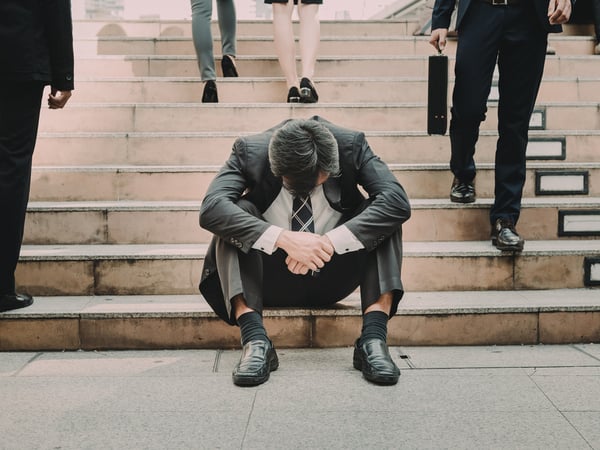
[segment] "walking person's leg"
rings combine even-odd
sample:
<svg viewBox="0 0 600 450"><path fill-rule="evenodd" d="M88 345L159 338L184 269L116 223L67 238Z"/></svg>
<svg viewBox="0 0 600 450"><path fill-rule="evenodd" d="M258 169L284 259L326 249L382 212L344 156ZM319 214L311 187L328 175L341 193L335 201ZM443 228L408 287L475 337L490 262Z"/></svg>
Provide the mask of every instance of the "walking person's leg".
<svg viewBox="0 0 600 450"><path fill-rule="evenodd" d="M216 77L212 33L211 29L212 7L212 0L191 0L192 20L192 34L201 80L205 82L202 99L202 103L214 103L218 102L217 88L215 83Z"/></svg>

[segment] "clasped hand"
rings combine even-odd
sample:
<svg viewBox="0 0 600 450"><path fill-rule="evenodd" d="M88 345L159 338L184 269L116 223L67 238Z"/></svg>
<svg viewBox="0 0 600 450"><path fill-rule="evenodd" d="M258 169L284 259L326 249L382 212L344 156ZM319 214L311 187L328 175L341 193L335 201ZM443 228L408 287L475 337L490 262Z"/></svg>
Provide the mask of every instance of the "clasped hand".
<svg viewBox="0 0 600 450"><path fill-rule="evenodd" d="M285 260L288 270L295 274L306 274L310 271L315 271L323 267L326 262L330 261L334 253L334 249L328 237L308 232L300 232L284 230L280 235L276 245L285 251L288 255Z"/></svg>

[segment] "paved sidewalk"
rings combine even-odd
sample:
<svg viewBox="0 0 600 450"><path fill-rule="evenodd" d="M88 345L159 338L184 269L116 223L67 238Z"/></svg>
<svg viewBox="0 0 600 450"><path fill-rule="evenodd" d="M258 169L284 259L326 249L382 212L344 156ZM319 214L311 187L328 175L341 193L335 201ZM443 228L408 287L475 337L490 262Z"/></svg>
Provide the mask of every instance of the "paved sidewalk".
<svg viewBox="0 0 600 450"><path fill-rule="evenodd" d="M239 351L194 350L164 351L0 353L0 449L360 449L487 448L600 449L600 344L568 346L416 347L393 347L392 352L403 372L398 385L386 388L369 384L351 367L352 349L279 349L280 367L266 384L253 388L238 388L231 383L231 371L239 356Z"/></svg>

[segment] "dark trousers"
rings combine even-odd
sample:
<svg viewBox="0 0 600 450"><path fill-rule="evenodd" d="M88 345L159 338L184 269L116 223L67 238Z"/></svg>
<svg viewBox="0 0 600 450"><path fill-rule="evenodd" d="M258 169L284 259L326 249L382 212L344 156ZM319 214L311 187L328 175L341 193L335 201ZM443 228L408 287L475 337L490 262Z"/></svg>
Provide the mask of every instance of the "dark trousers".
<svg viewBox="0 0 600 450"><path fill-rule="evenodd" d="M29 196L32 160L37 134L43 88L43 84L35 82L6 84L0 103L0 209L2 216L0 223L0 294L15 293L15 280L14 275L20 252L23 236L26 211Z"/></svg>
<svg viewBox="0 0 600 450"><path fill-rule="evenodd" d="M485 120L487 98L490 92L494 69L497 61L499 73L498 138L495 161L495 201L490 212L490 222L494 223L499 218L509 219L516 223L519 217L523 187L525 182L526 154L529 124L544 69L547 34L539 25L532 6L525 2L518 6L493 6L483 1L472 1L458 31L458 44L455 69L455 86L453 91L450 128L451 150L451 172L462 181L470 181L474 179L476 171L474 156L481 121Z"/></svg>
<svg viewBox="0 0 600 450"><path fill-rule="evenodd" d="M214 238L209 250L208 258L216 262L218 281L210 277L201 282L200 290L217 315L230 324L235 324L231 303L234 297L241 294L250 308L262 313L264 307L320 307L332 305L342 300L360 286L362 311L374 303L383 293L392 292L394 299L390 316L395 314L403 292L400 274L402 254L401 229L370 252L363 250L334 256L320 271L318 275L296 275L289 272L285 263L285 252L278 250L271 255L255 250L245 253L218 237ZM259 218L260 212L249 202L242 201L239 205Z"/></svg>

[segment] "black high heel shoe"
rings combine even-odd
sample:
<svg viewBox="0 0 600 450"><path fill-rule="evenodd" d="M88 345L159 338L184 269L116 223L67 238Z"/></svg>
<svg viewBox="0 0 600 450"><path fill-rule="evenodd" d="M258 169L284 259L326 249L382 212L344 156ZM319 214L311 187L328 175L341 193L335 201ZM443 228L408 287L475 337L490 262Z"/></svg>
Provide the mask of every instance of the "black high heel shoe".
<svg viewBox="0 0 600 450"><path fill-rule="evenodd" d="M300 93L301 99L299 100L303 103L314 103L318 102L318 95L316 90L313 84L310 79L306 78L302 78L300 84Z"/></svg>
<svg viewBox="0 0 600 450"><path fill-rule="evenodd" d="M301 95L298 89L294 86L289 89L289 90L287 98L287 103L299 103L301 100Z"/></svg>
<svg viewBox="0 0 600 450"><path fill-rule="evenodd" d="M213 80L208 80L205 84L202 97L202 103L218 103L218 96L216 82Z"/></svg>
<svg viewBox="0 0 600 450"><path fill-rule="evenodd" d="M224 77L239 77L238 72L235 63L234 58L229 55L223 55L221 62L222 71Z"/></svg>

